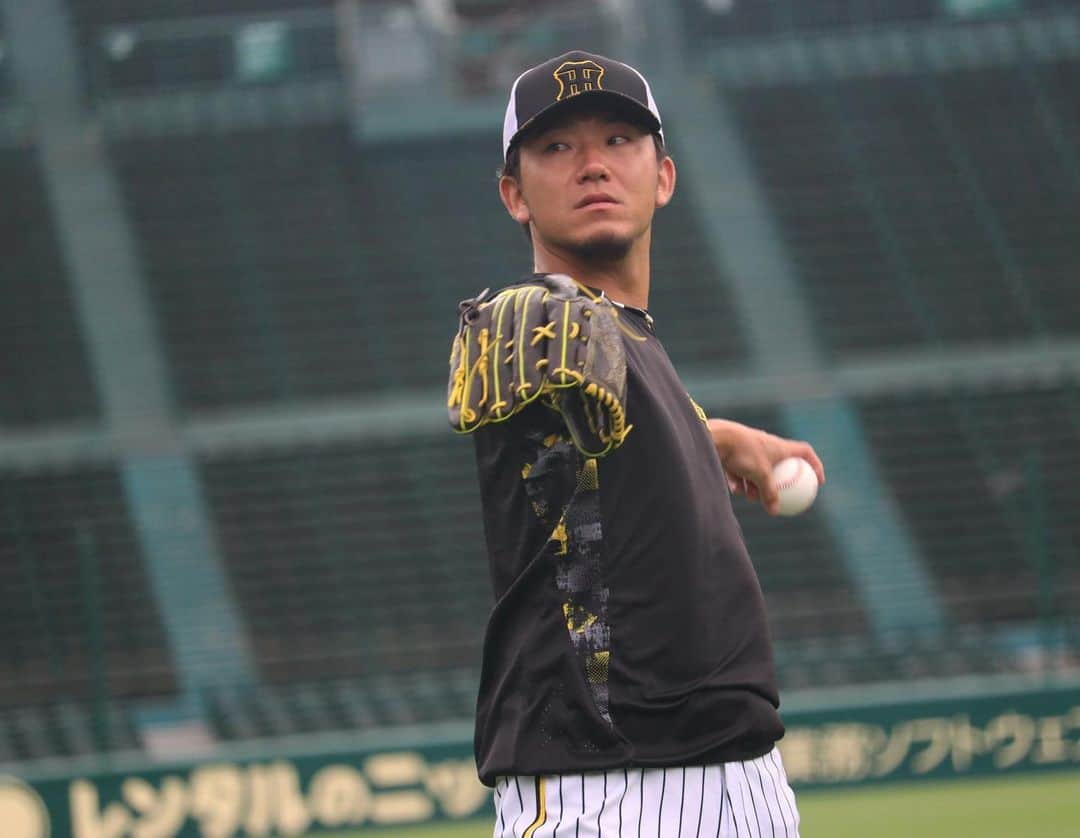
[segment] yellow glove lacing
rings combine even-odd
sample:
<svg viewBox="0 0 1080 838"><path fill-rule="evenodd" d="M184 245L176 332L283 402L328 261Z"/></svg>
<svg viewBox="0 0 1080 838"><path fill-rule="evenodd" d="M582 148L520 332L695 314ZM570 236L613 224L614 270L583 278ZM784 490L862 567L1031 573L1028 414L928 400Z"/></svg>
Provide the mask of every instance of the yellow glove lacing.
<svg viewBox="0 0 1080 838"><path fill-rule="evenodd" d="M461 407L460 430L467 433L482 424L480 414L472 407L470 397L475 379L479 376L482 389L476 407L486 406L489 396L495 395L489 410L495 414L492 422L503 421L540 396L554 394L557 390L584 385L584 374L567 366L570 339L588 340L579 323L570 319L571 301L564 302L559 366L548 371L544 382L532 395L527 392L534 386L526 377L524 354L519 352L519 382L515 389L520 401L514 410L503 416L503 409L510 406L499 391L499 376L487 374L494 363L512 363L514 338L503 343L503 319L508 306L512 305L516 314L523 311L536 293L543 293L542 302L550 298L550 292L538 286L508 289L486 305L495 305L495 336L485 327L476 334L476 358L471 360L470 330L464 328L455 339L450 360L456 351L460 359L452 374L452 381L447 403L448 408ZM583 394L606 408L612 428L608 433L596 428L592 413L585 411L590 429L606 446L603 452L583 452L592 456L601 456L622 442L633 427L626 424L625 412L615 395L595 382L583 386ZM555 320L533 327L531 336L526 333L527 326L523 317L517 341L523 346L527 338L531 347L543 340L560 340ZM647 339L633 333L618 321L618 307L611 307L616 323L624 334L635 340ZM546 357L535 361L535 368L541 372L550 363ZM579 288L595 303L602 299L578 283ZM506 350L505 358L500 361L498 354L500 346ZM587 318L593 315L589 309L581 313ZM494 385L494 395L489 390L489 378Z"/></svg>

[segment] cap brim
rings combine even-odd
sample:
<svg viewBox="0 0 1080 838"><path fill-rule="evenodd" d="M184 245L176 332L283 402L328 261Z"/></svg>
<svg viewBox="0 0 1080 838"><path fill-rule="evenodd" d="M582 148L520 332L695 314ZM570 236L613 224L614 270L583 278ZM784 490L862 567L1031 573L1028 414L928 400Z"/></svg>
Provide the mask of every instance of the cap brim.
<svg viewBox="0 0 1080 838"><path fill-rule="evenodd" d="M507 144L505 154L525 137L543 129L555 116L571 107L586 110L590 109L590 104L599 110L605 101L615 110L626 116L627 121L637 124L653 133L660 133L662 129L661 122L654 113L635 99L616 91L596 90L594 91L583 91L570 98L554 102L544 108L518 128Z"/></svg>

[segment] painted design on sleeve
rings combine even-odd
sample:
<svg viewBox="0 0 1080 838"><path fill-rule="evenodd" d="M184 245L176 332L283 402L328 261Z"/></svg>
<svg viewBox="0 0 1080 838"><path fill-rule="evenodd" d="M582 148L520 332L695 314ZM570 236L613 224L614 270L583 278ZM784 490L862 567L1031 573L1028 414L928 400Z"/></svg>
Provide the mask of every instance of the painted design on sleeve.
<svg viewBox="0 0 1080 838"><path fill-rule="evenodd" d="M550 528L548 554L554 566L556 586L561 595L563 613L570 643L581 665L581 672L599 713L609 725L613 723L610 715L608 683L611 639L608 618L609 589L603 583L603 531L601 517L598 460L582 456L568 439L553 435L544 439L536 461L523 467L522 472L534 511Z"/></svg>

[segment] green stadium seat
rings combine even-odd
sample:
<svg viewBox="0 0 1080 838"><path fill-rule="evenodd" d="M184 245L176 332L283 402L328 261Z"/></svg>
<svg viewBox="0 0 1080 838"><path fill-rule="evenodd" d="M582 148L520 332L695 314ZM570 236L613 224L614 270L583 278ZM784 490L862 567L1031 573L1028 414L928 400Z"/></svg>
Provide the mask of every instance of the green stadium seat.
<svg viewBox="0 0 1080 838"><path fill-rule="evenodd" d="M838 360L885 351L1028 339L1034 336L1075 336L1080 330L1076 277L1080 264L1073 233L1080 225L1080 173L1075 150L1080 140L1080 117L1071 91L1080 80L1080 61L1038 65L1021 74L1012 68L748 87L728 92L755 166L800 275L826 350Z"/></svg>
<svg viewBox="0 0 1080 838"><path fill-rule="evenodd" d="M176 692L176 681L162 622L149 586L146 569L125 504L125 496L117 472L112 467L82 467L76 470L41 473L0 473L0 624L7 651L0 663L0 707L25 706L45 701L88 700L100 686L114 699L170 695ZM100 633L101 647L94 648L95 622Z"/></svg>
<svg viewBox="0 0 1080 838"><path fill-rule="evenodd" d="M0 276L0 360L0 428L27 428L98 420L101 411L77 319L55 222L51 213L46 186L35 148L0 147L0 248L5 256ZM6 63L0 63L0 77Z"/></svg>
<svg viewBox="0 0 1080 838"><path fill-rule="evenodd" d="M1075 385L1041 385L1031 382L1007 389L912 393L860 400L859 409L882 472L935 579L939 591L955 623L985 627L1020 624L1077 613L1080 603L1080 520L1075 511L1080 503L1080 490L1072 476L1080 465L1080 389Z"/></svg>

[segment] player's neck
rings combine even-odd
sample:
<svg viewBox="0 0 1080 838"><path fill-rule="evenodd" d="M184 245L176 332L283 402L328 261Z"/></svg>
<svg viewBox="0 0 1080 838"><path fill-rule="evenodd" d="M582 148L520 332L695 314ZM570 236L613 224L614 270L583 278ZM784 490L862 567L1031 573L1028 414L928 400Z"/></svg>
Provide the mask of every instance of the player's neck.
<svg viewBox="0 0 1080 838"><path fill-rule="evenodd" d="M648 305L650 273L649 252L646 242L638 241L626 256L618 260L604 261L583 260L563 251L547 248L541 245L534 245L534 270L539 273L561 273L569 275L578 282L603 292L614 301L645 310Z"/></svg>

